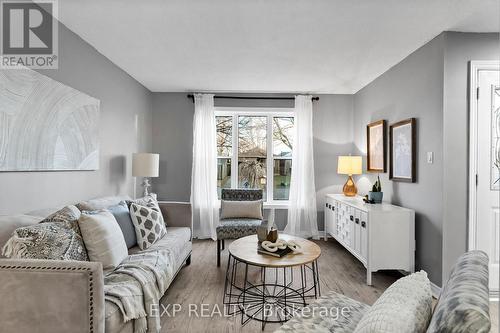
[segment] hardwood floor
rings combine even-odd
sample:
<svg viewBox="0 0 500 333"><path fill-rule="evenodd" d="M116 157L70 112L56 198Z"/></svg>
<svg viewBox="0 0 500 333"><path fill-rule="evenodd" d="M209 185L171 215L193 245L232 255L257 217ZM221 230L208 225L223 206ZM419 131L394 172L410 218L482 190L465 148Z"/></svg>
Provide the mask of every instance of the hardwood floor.
<svg viewBox="0 0 500 333"><path fill-rule="evenodd" d="M182 269L162 299L162 304L171 304L162 317L162 332L257 332L261 331L260 323L252 320L243 327L240 322L240 316L232 317L221 317L217 314L224 311L222 304L224 281L228 253L227 248L229 244L226 240L226 246L221 259L221 267L216 268L216 243L208 239L201 241L194 241L191 265ZM385 289L401 276L398 272L390 271L373 274L373 286L367 286L365 282L366 271L360 262L356 259L334 240L325 241L321 240L316 242L321 248L322 254L319 260L321 291L322 295L332 291L338 292L357 300L371 304L378 298ZM279 324L267 324L263 332L272 332L279 327ZM181 310L173 316L173 304L180 304ZM203 314L209 314L213 311L217 315L213 317L202 317ZM258 279L259 274L255 270L253 278Z"/></svg>

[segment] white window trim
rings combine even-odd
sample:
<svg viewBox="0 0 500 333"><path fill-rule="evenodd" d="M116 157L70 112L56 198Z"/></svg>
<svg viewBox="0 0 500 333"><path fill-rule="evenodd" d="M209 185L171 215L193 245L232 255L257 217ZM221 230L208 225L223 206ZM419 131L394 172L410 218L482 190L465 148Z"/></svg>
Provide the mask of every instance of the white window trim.
<svg viewBox="0 0 500 333"><path fill-rule="evenodd" d="M238 170L237 166L238 156L238 116L267 116L267 124L272 123L272 117L295 117L294 108L260 108L238 107L215 107L215 117L224 116L231 116L233 121L232 126L232 139L231 174L231 188L238 188ZM272 191L274 187L273 166L273 160L278 159L291 159L284 157L273 157L272 125L267 127L266 140L267 151L266 160L267 187L266 185L266 201L263 208L270 209L283 209L289 207L289 200L274 200ZM217 156L217 158L229 158L225 156Z"/></svg>

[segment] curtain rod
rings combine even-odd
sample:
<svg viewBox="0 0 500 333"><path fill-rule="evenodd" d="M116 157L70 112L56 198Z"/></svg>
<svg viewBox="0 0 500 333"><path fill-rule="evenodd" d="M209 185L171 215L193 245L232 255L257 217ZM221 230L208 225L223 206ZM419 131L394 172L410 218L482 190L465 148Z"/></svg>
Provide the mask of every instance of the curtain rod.
<svg viewBox="0 0 500 333"><path fill-rule="evenodd" d="M296 98L292 97L271 97L265 96L261 97L253 96L217 96L217 95L213 98L220 99L236 99L257 100L293 100ZM190 98L194 103L194 96L193 94L189 94L188 93L187 98ZM311 97L312 101L318 101L320 97Z"/></svg>

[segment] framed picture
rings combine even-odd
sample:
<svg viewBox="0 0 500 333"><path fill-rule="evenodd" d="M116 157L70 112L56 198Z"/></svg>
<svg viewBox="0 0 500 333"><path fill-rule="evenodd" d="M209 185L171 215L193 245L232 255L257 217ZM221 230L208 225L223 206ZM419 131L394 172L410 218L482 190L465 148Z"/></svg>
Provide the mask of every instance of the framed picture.
<svg viewBox="0 0 500 333"><path fill-rule="evenodd" d="M389 178L394 181L415 182L416 180L416 118L410 118L391 125L389 130L390 146L390 167Z"/></svg>
<svg viewBox="0 0 500 333"><path fill-rule="evenodd" d="M371 172L386 173L386 154L387 138L386 134L387 130L387 125L385 120L380 120L375 122L374 122L367 125L367 171Z"/></svg>

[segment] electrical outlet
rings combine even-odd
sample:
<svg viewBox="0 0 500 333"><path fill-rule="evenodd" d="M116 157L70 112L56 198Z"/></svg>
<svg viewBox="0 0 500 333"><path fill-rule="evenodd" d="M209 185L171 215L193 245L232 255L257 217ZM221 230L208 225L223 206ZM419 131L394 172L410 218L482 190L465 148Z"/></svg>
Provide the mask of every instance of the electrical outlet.
<svg viewBox="0 0 500 333"><path fill-rule="evenodd" d="M427 162L428 164L432 164L433 162L433 152L427 152Z"/></svg>

